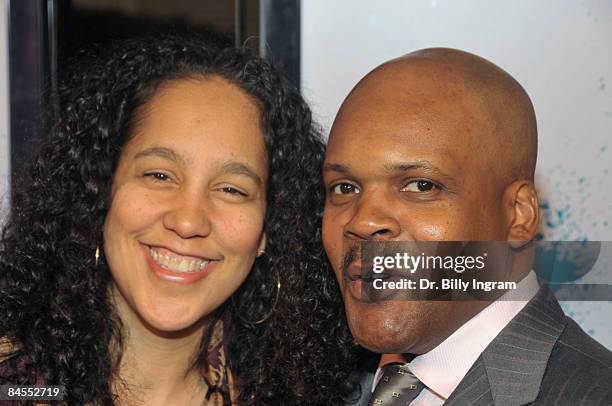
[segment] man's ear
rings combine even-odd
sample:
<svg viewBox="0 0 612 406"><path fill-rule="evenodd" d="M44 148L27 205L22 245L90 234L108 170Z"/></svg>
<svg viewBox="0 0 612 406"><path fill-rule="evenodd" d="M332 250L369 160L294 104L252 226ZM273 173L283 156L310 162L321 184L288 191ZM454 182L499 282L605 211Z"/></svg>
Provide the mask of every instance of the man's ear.
<svg viewBox="0 0 612 406"><path fill-rule="evenodd" d="M506 217L508 220L508 233L507 240L513 248L519 248L534 238L538 229L539 223L539 200L533 182L524 180L514 182L506 188L504 195Z"/></svg>

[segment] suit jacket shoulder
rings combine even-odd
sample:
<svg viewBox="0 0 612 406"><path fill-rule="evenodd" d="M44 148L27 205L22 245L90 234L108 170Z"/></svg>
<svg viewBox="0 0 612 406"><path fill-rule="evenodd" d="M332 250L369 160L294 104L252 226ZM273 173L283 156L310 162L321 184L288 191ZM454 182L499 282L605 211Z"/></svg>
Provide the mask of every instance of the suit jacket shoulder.
<svg viewBox="0 0 612 406"><path fill-rule="evenodd" d="M582 360L582 363L591 367L603 367L608 369L612 368L612 352L584 332L578 324L570 318L566 317L567 324L565 330L558 340L557 345L560 354L556 355L560 357L566 353Z"/></svg>
<svg viewBox="0 0 612 406"><path fill-rule="evenodd" d="M566 327L557 342L551 354L547 369L542 381L540 393L534 404L553 405L612 405L612 353L588 335L571 318L566 318Z"/></svg>
<svg viewBox="0 0 612 406"><path fill-rule="evenodd" d="M572 320L564 314L553 294L547 287L542 287L536 295L488 346L447 401L446 405L480 404L484 405L509 406L530 404L537 405L612 405L611 371L612 353L590 337Z"/></svg>

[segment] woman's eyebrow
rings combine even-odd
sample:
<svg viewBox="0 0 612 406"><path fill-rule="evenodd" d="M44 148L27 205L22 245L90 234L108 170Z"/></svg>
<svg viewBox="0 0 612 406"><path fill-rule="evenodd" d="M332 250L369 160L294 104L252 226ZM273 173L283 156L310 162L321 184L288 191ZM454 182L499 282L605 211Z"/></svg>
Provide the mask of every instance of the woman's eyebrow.
<svg viewBox="0 0 612 406"><path fill-rule="evenodd" d="M239 162L233 161L224 163L221 167L221 172L223 173L239 175L244 175L250 178L259 186L261 186L263 182L259 175L256 174L254 170L253 170L246 164Z"/></svg>
<svg viewBox="0 0 612 406"><path fill-rule="evenodd" d="M183 166L187 166L187 160L181 155L171 149L163 147L151 147L140 152L135 155L135 159L152 156L154 156L169 160ZM228 174L244 175L250 178L260 187L263 183L261 177L252 169L247 164L235 161L230 161L221 165L220 172Z"/></svg>
<svg viewBox="0 0 612 406"><path fill-rule="evenodd" d="M185 167L186 161L183 156L182 156L171 149L163 147L152 147L139 152L135 155L135 159L146 157L154 156L169 160Z"/></svg>

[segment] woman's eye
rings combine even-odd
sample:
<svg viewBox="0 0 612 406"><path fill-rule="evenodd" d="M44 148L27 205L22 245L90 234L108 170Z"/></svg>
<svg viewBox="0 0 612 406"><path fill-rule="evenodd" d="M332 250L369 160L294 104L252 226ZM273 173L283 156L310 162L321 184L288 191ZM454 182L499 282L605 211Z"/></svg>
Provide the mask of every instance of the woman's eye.
<svg viewBox="0 0 612 406"><path fill-rule="evenodd" d="M171 180L170 176L162 172L148 172L150 173L145 173L144 176L152 179L153 181L158 182L167 182Z"/></svg>
<svg viewBox="0 0 612 406"><path fill-rule="evenodd" d="M341 183L333 186L332 185L331 191L332 193L337 194L343 195L355 193L360 193L359 189L356 186L349 183Z"/></svg>
<svg viewBox="0 0 612 406"><path fill-rule="evenodd" d="M439 186L434 183L430 181L424 180L415 180L408 183L401 191L405 191L415 193L424 193L429 192L436 189L439 189Z"/></svg>

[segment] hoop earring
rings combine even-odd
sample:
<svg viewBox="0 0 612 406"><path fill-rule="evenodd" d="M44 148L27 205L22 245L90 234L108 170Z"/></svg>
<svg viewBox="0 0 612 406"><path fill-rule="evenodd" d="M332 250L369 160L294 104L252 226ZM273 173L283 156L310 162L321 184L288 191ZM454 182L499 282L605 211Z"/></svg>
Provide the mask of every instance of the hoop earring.
<svg viewBox="0 0 612 406"><path fill-rule="evenodd" d="M275 271L276 277L276 293L273 305L268 313L265 314L263 318L259 319L260 320L252 321L247 319L239 312L237 312L238 318L247 324L256 325L260 324L268 320L275 310L280 296L281 285L280 274L278 270ZM232 295L232 304L234 308L236 308L233 297Z"/></svg>
<svg viewBox="0 0 612 406"><path fill-rule="evenodd" d="M98 245L96 245L95 254L95 267L98 267L99 263L100 255L100 249Z"/></svg>

